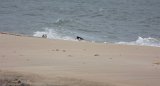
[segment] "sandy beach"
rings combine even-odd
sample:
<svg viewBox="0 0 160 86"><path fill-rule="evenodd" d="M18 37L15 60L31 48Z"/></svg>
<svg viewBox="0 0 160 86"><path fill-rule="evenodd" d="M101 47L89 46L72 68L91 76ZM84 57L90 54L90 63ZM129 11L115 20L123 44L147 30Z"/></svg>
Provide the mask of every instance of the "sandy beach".
<svg viewBox="0 0 160 86"><path fill-rule="evenodd" d="M41 38L31 37L17 35L2 34L1 32L0 37L0 84L9 83L9 84L16 83L23 83L29 84L25 86L160 86L160 48L158 47L136 46L107 44L99 43L81 42L75 41L53 40ZM10 81L5 81L6 79L10 79ZM20 80L21 82L15 81ZM16 85L19 86L21 85Z"/></svg>

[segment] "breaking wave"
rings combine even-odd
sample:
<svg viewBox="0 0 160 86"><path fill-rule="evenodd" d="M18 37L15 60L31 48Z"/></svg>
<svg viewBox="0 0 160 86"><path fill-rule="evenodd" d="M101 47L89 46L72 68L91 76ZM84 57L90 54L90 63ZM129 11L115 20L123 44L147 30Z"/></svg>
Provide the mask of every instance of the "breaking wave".
<svg viewBox="0 0 160 86"><path fill-rule="evenodd" d="M129 42L118 42L115 44L120 44L133 45L147 46L153 46L160 47L160 39L152 38L151 37L147 38L137 37L139 38L135 41Z"/></svg>
<svg viewBox="0 0 160 86"><path fill-rule="evenodd" d="M42 31L38 31L34 32L33 36L38 37L42 37L43 34L46 34L47 36L47 38L52 39L67 40L76 41L75 38L76 37L66 35L62 33L55 30L55 29L46 28ZM121 44L128 45L132 45L147 46L151 46L160 47L160 39L158 39L150 37L146 38L138 37L139 38L135 41L127 42L117 42L114 44ZM110 43L108 42L103 42L106 43ZM93 39L92 41L94 41Z"/></svg>
<svg viewBox="0 0 160 86"><path fill-rule="evenodd" d="M38 37L42 37L43 34L46 34L48 39L55 39L66 40L70 40L75 41L75 39L73 37L67 36L63 34L63 35L58 33L58 32L53 29L46 28L42 31L38 31L34 32L33 36Z"/></svg>

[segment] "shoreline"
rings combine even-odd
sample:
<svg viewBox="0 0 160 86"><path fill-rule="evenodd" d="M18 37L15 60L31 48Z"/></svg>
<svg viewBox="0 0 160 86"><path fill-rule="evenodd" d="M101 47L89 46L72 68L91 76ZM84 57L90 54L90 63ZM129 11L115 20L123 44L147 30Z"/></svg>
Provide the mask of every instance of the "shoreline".
<svg viewBox="0 0 160 86"><path fill-rule="evenodd" d="M51 83L48 85L54 85L50 82L54 82L61 86L101 86L147 86L145 85L152 86L156 86L160 85L160 73L159 75L160 69L160 48L158 47L127 45L122 45L98 43L84 42L79 42L60 40L53 40L41 38L24 36L25 35L15 35L13 34L9 35L6 33L2 33L4 34L0 34L0 72L7 71L15 72L23 76L23 72L25 77L30 80L34 74L42 77L42 82L38 80L36 83L42 84L39 86L47 86L46 83ZM25 76L25 74L31 74L31 76ZM45 76L44 80L42 76ZM37 86L33 84L32 86ZM8 75L10 76L10 72Z"/></svg>
<svg viewBox="0 0 160 86"><path fill-rule="evenodd" d="M93 41L81 40L83 41L76 40L76 37L74 41L72 40L68 40L58 39L54 39L39 37L33 36L21 34L15 33L4 32L0 32L0 34L13 35L14 36L27 37L36 38L40 38L44 39L53 40L66 41L79 42L83 42L81 43L85 42L90 43L102 44L106 44L109 45L107 44L114 45L127 46L133 46L146 47L155 47L160 48L160 46L147 45L143 45L129 44L121 44L117 43L103 42L97 42Z"/></svg>

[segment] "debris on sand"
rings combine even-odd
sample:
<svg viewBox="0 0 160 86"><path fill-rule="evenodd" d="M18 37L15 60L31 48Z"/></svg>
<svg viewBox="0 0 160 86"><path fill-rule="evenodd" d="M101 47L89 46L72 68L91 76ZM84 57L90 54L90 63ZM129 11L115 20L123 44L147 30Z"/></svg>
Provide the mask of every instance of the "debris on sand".
<svg viewBox="0 0 160 86"><path fill-rule="evenodd" d="M47 38L47 34L43 34L42 37L43 38Z"/></svg>
<svg viewBox="0 0 160 86"><path fill-rule="evenodd" d="M14 80L10 79L0 79L0 86L32 86L30 84L16 78Z"/></svg>

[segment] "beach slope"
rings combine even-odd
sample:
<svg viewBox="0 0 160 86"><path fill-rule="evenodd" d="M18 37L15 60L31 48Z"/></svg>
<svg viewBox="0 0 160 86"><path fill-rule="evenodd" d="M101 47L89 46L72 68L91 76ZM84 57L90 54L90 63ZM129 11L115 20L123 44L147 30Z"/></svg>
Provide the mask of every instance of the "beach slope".
<svg viewBox="0 0 160 86"><path fill-rule="evenodd" d="M71 41L56 40L52 40L41 38L29 37L25 36L4 34L0 34L0 85L9 84L19 84L35 86L160 86L160 47L135 46L121 45L107 44L95 43ZM16 85L19 86L21 85Z"/></svg>

